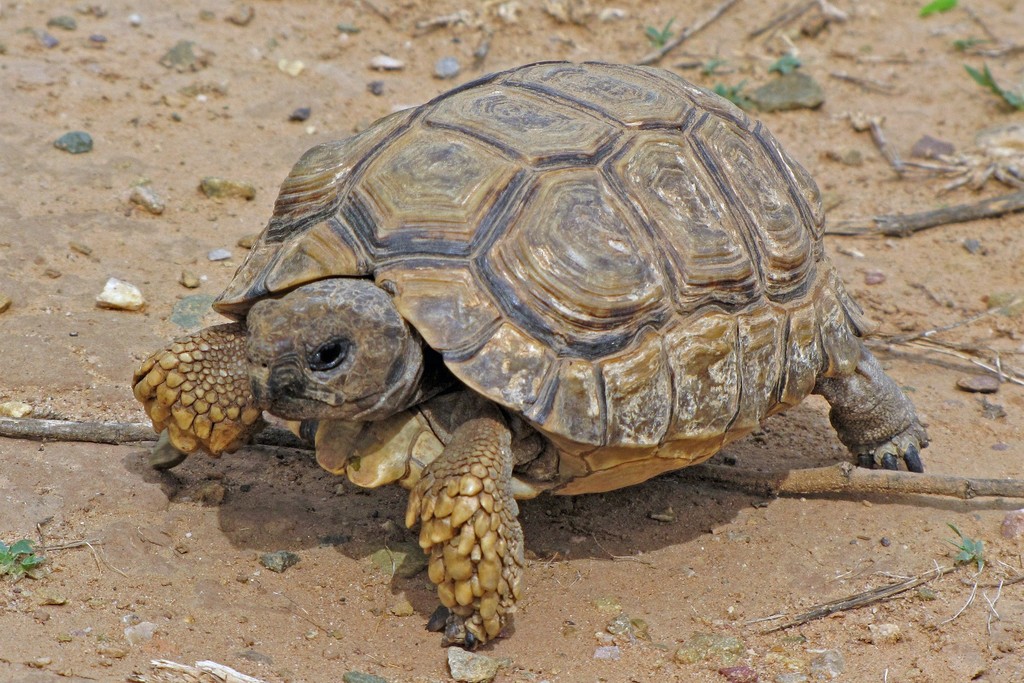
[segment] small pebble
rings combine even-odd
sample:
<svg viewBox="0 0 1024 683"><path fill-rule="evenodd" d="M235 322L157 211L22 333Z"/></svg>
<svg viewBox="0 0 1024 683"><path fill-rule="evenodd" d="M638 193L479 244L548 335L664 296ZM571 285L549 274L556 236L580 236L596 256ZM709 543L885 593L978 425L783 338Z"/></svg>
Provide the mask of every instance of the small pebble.
<svg viewBox="0 0 1024 683"><path fill-rule="evenodd" d="M142 309L145 305L145 301L140 291L135 285L119 279L111 277L107 281L102 292L96 299L97 306L108 309L137 311Z"/></svg>
<svg viewBox="0 0 1024 683"><path fill-rule="evenodd" d="M300 107L293 110L289 117L289 121L296 122L303 122L309 119L311 115L311 107Z"/></svg>
<svg viewBox="0 0 1024 683"><path fill-rule="evenodd" d="M183 286L190 289L194 289L199 287L201 283L200 279L190 270L183 270L180 275L178 282Z"/></svg>
<svg viewBox="0 0 1024 683"><path fill-rule="evenodd" d="M358 34L361 30L360 28L352 24L343 23L339 23L336 27L339 33L346 34Z"/></svg>
<svg viewBox="0 0 1024 683"><path fill-rule="evenodd" d="M226 179L212 176L201 178L200 184L200 188L207 197L214 198L237 197L249 200L255 199L256 193L255 187L251 183Z"/></svg>
<svg viewBox="0 0 1024 683"><path fill-rule="evenodd" d="M413 541L401 541L399 542L391 543L385 548L380 549L370 555L370 562L382 572L390 576L394 575L403 578L410 578L417 575L427 567L429 559L423 552L418 543Z"/></svg>
<svg viewBox="0 0 1024 683"><path fill-rule="evenodd" d="M255 15L255 9L250 5L245 4L245 5L236 6L232 13L225 17L227 21L238 26L247 26L253 19Z"/></svg>
<svg viewBox="0 0 1024 683"><path fill-rule="evenodd" d="M485 683L492 680L496 675L501 665L500 661L482 654L467 651L461 648L452 646L447 649L447 655L450 673L453 679L465 683Z"/></svg>
<svg viewBox="0 0 1024 683"><path fill-rule="evenodd" d="M621 659L621 649L617 646L612 645L610 646L600 646L595 649L593 657L595 659L615 661Z"/></svg>
<svg viewBox="0 0 1024 683"><path fill-rule="evenodd" d="M124 658L129 652L127 648L121 645L113 644L102 644L97 647L96 652L100 656L118 659Z"/></svg>
<svg viewBox="0 0 1024 683"><path fill-rule="evenodd" d="M368 91L375 96L380 96L384 94L385 89L385 85L384 81L375 80L368 83L367 86Z"/></svg>
<svg viewBox="0 0 1024 683"><path fill-rule="evenodd" d="M242 248L247 249L251 249L259 237L259 233L252 234L246 235L238 239L236 245Z"/></svg>
<svg viewBox="0 0 1024 683"><path fill-rule="evenodd" d="M195 42L181 39L160 58L159 63L166 68L172 68L179 72L190 71L195 72L209 65L209 54L196 46Z"/></svg>
<svg viewBox="0 0 1024 683"><path fill-rule="evenodd" d="M973 255L983 255L987 254L987 249L984 248L979 240L972 238L965 238L962 243L963 248L969 253Z"/></svg>
<svg viewBox="0 0 1024 683"><path fill-rule="evenodd" d="M293 77L299 76L305 68L304 62L300 60L290 60L283 58L278 61L277 66L279 70Z"/></svg>
<svg viewBox="0 0 1024 683"><path fill-rule="evenodd" d="M910 156L915 158L934 159L944 156L953 154L955 150L954 145L946 141L935 138L929 135L924 135L914 143L910 152Z"/></svg>
<svg viewBox="0 0 1024 683"><path fill-rule="evenodd" d="M599 11L598 18L600 22L605 23L613 21L619 21L628 18L628 13L626 10L619 8L606 8Z"/></svg>
<svg viewBox="0 0 1024 683"><path fill-rule="evenodd" d="M89 39L90 42L97 45L101 45L108 42L107 36L100 34L90 34Z"/></svg>
<svg viewBox="0 0 1024 683"><path fill-rule="evenodd" d="M230 250L226 248L218 248L208 252L207 256L208 260L213 262L227 260L231 258L232 254Z"/></svg>
<svg viewBox="0 0 1024 683"><path fill-rule="evenodd" d="M1001 524L1000 532L1003 537L1011 540L1021 538L1024 534L1024 509L1007 512Z"/></svg>
<svg viewBox="0 0 1024 683"><path fill-rule="evenodd" d="M398 617L407 617L415 614L415 610L412 604L404 595L400 595L393 604L389 606L388 610L391 615Z"/></svg>
<svg viewBox="0 0 1024 683"><path fill-rule="evenodd" d="M49 32L40 30L35 34L39 42L44 48L51 49L57 47L61 42Z"/></svg>
<svg viewBox="0 0 1024 683"><path fill-rule="evenodd" d="M43 271L45 276L51 279L57 279L61 277L63 273L59 270L54 268L47 268Z"/></svg>
<svg viewBox="0 0 1024 683"><path fill-rule="evenodd" d="M349 671L342 675L342 683L389 683L386 678L367 673L355 671Z"/></svg>
<svg viewBox="0 0 1024 683"><path fill-rule="evenodd" d="M93 252L92 248L85 244L75 241L70 241L69 244L70 249L78 253L86 256L90 256Z"/></svg>
<svg viewBox="0 0 1024 683"><path fill-rule="evenodd" d="M622 609L620 602L615 597L598 597L593 602L594 606L600 611L605 613L616 614L620 613Z"/></svg>
<svg viewBox="0 0 1024 683"><path fill-rule="evenodd" d="M833 680L840 677L845 669L845 661L841 653L837 650L827 650L817 655L810 663L810 673L815 679L822 680Z"/></svg>
<svg viewBox="0 0 1024 683"><path fill-rule="evenodd" d="M884 273L876 270L865 272L864 281L866 285L876 285L885 282L886 277Z"/></svg>
<svg viewBox="0 0 1024 683"><path fill-rule="evenodd" d="M825 98L823 89L812 77L800 71L796 71L783 75L750 92L748 96L761 111L769 112L791 110L801 108L815 109L822 104Z"/></svg>
<svg viewBox="0 0 1024 683"><path fill-rule="evenodd" d="M886 644L893 644L902 640L902 634L898 625L893 623L869 624L868 627L870 634L870 642L875 645Z"/></svg>
<svg viewBox="0 0 1024 683"><path fill-rule="evenodd" d="M271 553L267 553L260 556L260 563L269 570L280 573L300 562L300 556L294 553L284 550Z"/></svg>
<svg viewBox="0 0 1024 683"><path fill-rule="evenodd" d="M1003 442L998 442L990 446L991 450L999 452L1005 451L1009 450L1009 445Z"/></svg>
<svg viewBox="0 0 1024 683"><path fill-rule="evenodd" d="M405 65L402 61L386 55L375 55L370 61L370 68L377 70L391 71L404 69Z"/></svg>
<svg viewBox="0 0 1024 683"><path fill-rule="evenodd" d="M130 626L124 629L124 634L126 639L130 645L134 646L152 639L157 627L154 623L144 621L134 626Z"/></svg>
<svg viewBox="0 0 1024 683"><path fill-rule="evenodd" d="M136 13L132 13L134 14L129 15L128 19L131 26L136 27L141 26L142 22L142 16Z"/></svg>
<svg viewBox="0 0 1024 683"><path fill-rule="evenodd" d="M165 204L152 188L146 185L135 185L132 189L129 195L129 201L134 204L139 206L149 213L156 215L161 215L165 209Z"/></svg>
<svg viewBox="0 0 1024 683"><path fill-rule="evenodd" d="M725 667L718 669L718 673L724 677L730 683L758 683L759 677L756 671L750 667L745 665L738 665L740 666Z"/></svg>
<svg viewBox="0 0 1024 683"><path fill-rule="evenodd" d="M890 547L891 545L891 540L887 537L882 537L880 540L880 544L884 547Z"/></svg>
<svg viewBox="0 0 1024 683"><path fill-rule="evenodd" d="M73 31L77 29L77 22L73 17L65 15L53 17L48 20L46 25L49 27L59 28L68 31Z"/></svg>
<svg viewBox="0 0 1024 683"><path fill-rule="evenodd" d="M12 299L8 296L0 292L0 313L4 313L11 307L12 303Z"/></svg>
<svg viewBox="0 0 1024 683"><path fill-rule="evenodd" d="M461 66L459 62L455 57L450 56L446 56L437 60L434 69L434 76L440 79L449 79L457 77L461 71Z"/></svg>
<svg viewBox="0 0 1024 683"><path fill-rule="evenodd" d="M987 419L994 420L1000 419L1006 417L1007 414L1003 405L989 402L983 395L980 399L982 410L982 416Z"/></svg>
<svg viewBox="0 0 1024 683"><path fill-rule="evenodd" d="M209 507L215 507L222 504L226 495L226 488L220 483L216 481L206 481L190 494L191 498L202 505Z"/></svg>
<svg viewBox="0 0 1024 683"><path fill-rule="evenodd" d="M956 383L957 388L967 392L976 393L989 394L996 393L1000 388L1000 382L999 378L993 375L969 375L958 379Z"/></svg>
<svg viewBox="0 0 1024 683"><path fill-rule="evenodd" d="M80 154L90 152L93 148L93 141L91 137L87 132L81 131L71 131L58 138L54 143L55 147L73 154Z"/></svg>
<svg viewBox="0 0 1024 683"><path fill-rule="evenodd" d="M16 418L24 418L31 414L33 409L31 405L20 401L7 401L0 404L0 416Z"/></svg>

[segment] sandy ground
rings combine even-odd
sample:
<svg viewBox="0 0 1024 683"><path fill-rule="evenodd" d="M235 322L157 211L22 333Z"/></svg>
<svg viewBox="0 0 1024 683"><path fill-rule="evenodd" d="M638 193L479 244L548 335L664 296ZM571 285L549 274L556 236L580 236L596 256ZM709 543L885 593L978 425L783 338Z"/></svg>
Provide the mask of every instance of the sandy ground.
<svg viewBox="0 0 1024 683"><path fill-rule="evenodd" d="M0 291L14 302L0 317L0 401L25 401L39 418L142 421L128 384L133 369L152 350L185 330L170 315L182 298L219 293L245 253L235 242L262 229L281 181L301 152L317 142L346 136L400 106L416 104L482 73L541 59L635 61L649 50L646 26L689 26L713 7L713 3L597 2L254 1L247 25L242 4L109 1L104 3L2 2L0 11ZM1020 501L845 496L765 499L671 474L627 490L572 499L545 497L522 505L530 566L513 633L485 647L484 655L507 660L498 681L727 681L722 666L748 665L762 681L819 680L832 650L842 658L840 681L1024 681L1024 584L996 586L1023 569L1020 541L1001 538L1000 522ZM423 625L436 603L426 575L392 579L367 559L374 550L415 537L403 528L404 491L364 491L319 469L305 452L252 447L218 460L194 458L167 474L146 467L146 447L0 440L0 541L44 536L48 545L90 539L93 546L51 551L44 579L0 582L0 680L125 680L133 671L148 673L150 659L213 660L269 681L337 680L354 670L396 681L448 681L445 651ZM1024 77L1020 54L985 58L955 51L953 40L986 37L964 9L919 19L919 2L837 2L849 20L817 26L814 10L774 34L751 38L785 3L743 0L659 63L705 86L766 83L769 65L790 49L826 91L821 108L760 115L791 153L810 170L824 191L830 220L929 209L1006 192L998 183L938 196L943 180L922 175L897 178L866 134L852 131L848 112L883 116L885 134L902 156L926 133L968 152L979 129L1022 119L969 79L962 64L987 65L1011 89ZM852 292L885 334L947 325L984 311L991 296L1024 291L1024 218L1017 216L937 228L906 239L829 237L827 247ZM980 371L956 359L903 347L879 355L918 406L933 439L925 460L931 473L998 478L1024 478L1024 391L1009 383L987 401L1002 407L1001 417L955 383ZM824 402L809 400L726 452L740 467L787 468L830 464L846 457L828 424ZM789 613L954 562L951 524L985 544L985 571L964 568L896 599L771 634L758 618ZM1000 350L1004 363L1020 366L1024 318L994 315L943 334L943 339ZM1024 5L1014 0L984 0L969 5L1001 39L1024 36ZM148 303L142 312L103 310L94 301L109 276L139 285ZM735 655L686 663L675 652L697 634L741 639ZM253 183L255 199L208 199L196 189L205 175ZM165 68L159 59L180 40L194 41L201 57L196 70ZM265 570L257 557L280 548L299 553L302 561L281 575ZM90 132L94 151L70 156L52 142L72 129ZM618 612L647 623L649 640L606 632ZM127 199L141 181L167 205L155 216ZM449 82L434 77L434 63L443 56L457 57L463 71ZM370 59L383 54L405 62L398 72L371 71ZM124 630L146 622L156 626L152 639L129 642ZM462 10L465 22L421 29L421 22ZM885 93L834 77L838 71L885 86ZM182 269L202 279L195 291L177 284ZM76 30L46 25L59 16L72 16ZM210 249L229 248L227 261L209 262ZM308 121L288 121L300 106L312 109ZM488 54L476 64L473 54L488 40ZM210 312L190 324L217 322Z"/></svg>

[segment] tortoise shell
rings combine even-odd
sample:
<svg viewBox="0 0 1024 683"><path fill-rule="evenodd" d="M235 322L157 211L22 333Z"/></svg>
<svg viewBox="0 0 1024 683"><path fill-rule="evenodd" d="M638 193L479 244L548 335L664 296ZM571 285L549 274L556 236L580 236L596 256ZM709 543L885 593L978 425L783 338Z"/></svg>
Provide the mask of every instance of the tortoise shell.
<svg viewBox="0 0 1024 683"><path fill-rule="evenodd" d="M565 493L613 489L708 458L728 441L751 432L768 415L804 399L820 375L849 371L859 356L857 312L823 253L823 214L818 189L805 170L787 156L767 129L727 101L666 71L645 67L602 64L541 63L493 74L441 95L427 104L391 115L350 139L317 145L303 156L284 182L269 224L214 308L238 319L259 299L324 277L368 277L392 295L397 308L467 387L522 416L554 442L560 452L559 475Z"/></svg>

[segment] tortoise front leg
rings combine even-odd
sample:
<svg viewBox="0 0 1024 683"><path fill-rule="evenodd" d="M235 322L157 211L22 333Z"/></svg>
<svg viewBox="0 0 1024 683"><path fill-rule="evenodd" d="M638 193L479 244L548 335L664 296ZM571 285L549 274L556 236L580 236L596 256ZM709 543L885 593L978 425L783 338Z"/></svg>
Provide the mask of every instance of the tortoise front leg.
<svg viewBox="0 0 1024 683"><path fill-rule="evenodd" d="M405 521L410 528L419 520L421 524L419 545L430 554L429 577L437 587L440 600L452 612L445 630L444 645L459 644L472 648L497 636L505 625L520 594L524 552L522 529L517 519L518 506L511 493L513 460L510 430L497 414L469 419L456 429L443 453L425 468L422 477L411 493Z"/></svg>
<svg viewBox="0 0 1024 683"><path fill-rule="evenodd" d="M234 323L205 328L192 335L175 340L169 347L152 354L133 376L133 394L143 405L157 433L167 430L170 445L180 453L191 453L201 449L213 455L236 450L263 426L262 413L251 392L245 354L246 332L242 324ZM156 466L168 467L177 464L174 454L165 452Z"/></svg>

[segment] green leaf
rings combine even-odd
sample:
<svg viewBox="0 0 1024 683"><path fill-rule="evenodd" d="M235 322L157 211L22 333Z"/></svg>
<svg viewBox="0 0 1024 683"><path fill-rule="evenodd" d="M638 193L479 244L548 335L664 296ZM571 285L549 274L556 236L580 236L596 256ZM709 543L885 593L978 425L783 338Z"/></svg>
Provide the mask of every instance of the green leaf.
<svg viewBox="0 0 1024 683"><path fill-rule="evenodd" d="M799 58L791 54L786 54L770 66L768 70L770 72L777 72L781 74L787 74L791 73L801 66L803 65Z"/></svg>
<svg viewBox="0 0 1024 683"><path fill-rule="evenodd" d="M980 45L992 42L991 40L976 38L969 38L965 39L958 39L953 41L954 48L959 51L964 51Z"/></svg>
<svg viewBox="0 0 1024 683"><path fill-rule="evenodd" d="M920 9L919 16L924 17L929 15L948 11L956 7L957 3L957 0L934 0Z"/></svg>
<svg viewBox="0 0 1024 683"><path fill-rule="evenodd" d="M729 86L719 83L714 86L713 91L717 94L732 102L743 109L752 109L753 103L741 93L746 81L742 81L737 86Z"/></svg>
<svg viewBox="0 0 1024 683"><path fill-rule="evenodd" d="M23 539L14 543L10 548L9 552L13 555L25 554L26 555L32 554L33 550L32 542L27 539Z"/></svg>
<svg viewBox="0 0 1024 683"><path fill-rule="evenodd" d="M988 67L987 64L983 64L983 68L980 72L968 65L964 65L965 69L973 80L979 85L990 90L990 91L999 96L1008 104L1012 107L1018 110L1024 110L1024 95L1011 91L1006 90L997 84Z"/></svg>

